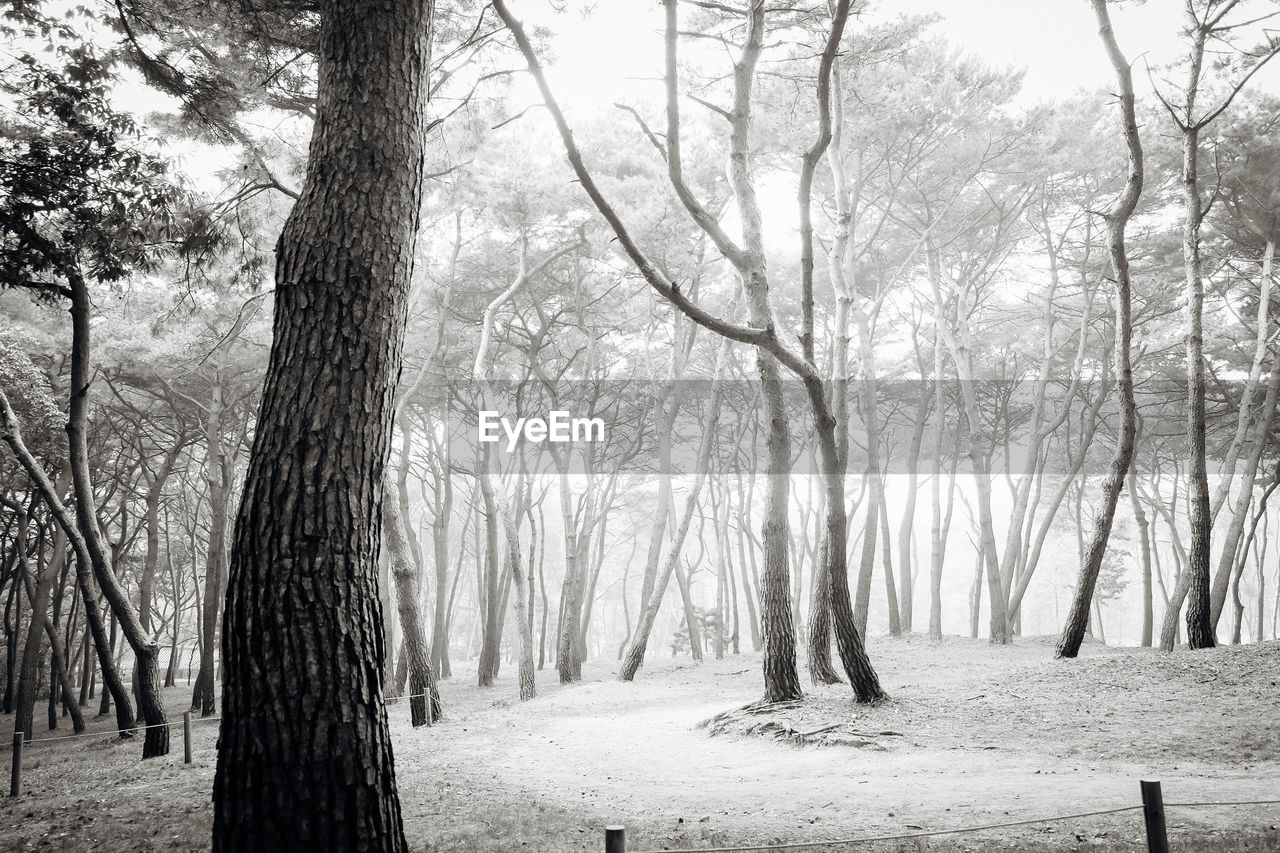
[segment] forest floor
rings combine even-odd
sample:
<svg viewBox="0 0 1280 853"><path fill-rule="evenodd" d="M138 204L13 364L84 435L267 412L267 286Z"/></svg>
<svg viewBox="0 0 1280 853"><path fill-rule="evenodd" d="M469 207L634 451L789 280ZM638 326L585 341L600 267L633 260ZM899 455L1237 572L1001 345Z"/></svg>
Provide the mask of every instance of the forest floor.
<svg viewBox="0 0 1280 853"><path fill-rule="evenodd" d="M582 683L561 688L551 667L538 674L539 697L523 704L515 700L514 667L507 665L496 686L480 690L467 666L441 685L447 719L433 728L411 730L403 703L391 706L398 778L410 846L422 851L600 851L605 824L626 824L629 850L670 850L754 844L762 851L782 843L930 832L1121 808L1139 804L1138 779L1162 779L1167 804L1280 799L1280 649L1276 642L1173 655L1089 644L1075 661L1054 661L1049 640L1028 637L1005 649L958 637L938 644L916 637L872 639L869 649L892 701L873 707L857 706L846 685L808 689L805 703L773 714L762 735L710 735L698 722L759 698L759 655L741 655L695 665L683 659L650 662L631 685L615 681L615 662L589 662ZM183 766L179 725L170 756L142 763L140 741L122 742L109 735L110 719L100 719L89 737L51 741L70 730L42 734L24 750L24 795L0 803L0 849L203 850L208 846L216 721L194 723L195 762ZM1144 849L1141 809L962 834L845 846L813 846L809 850L1115 851ZM1280 850L1280 805L1168 808L1174 850ZM168 696L177 718L190 700L186 688L173 688ZM798 733L817 743L798 746Z"/></svg>

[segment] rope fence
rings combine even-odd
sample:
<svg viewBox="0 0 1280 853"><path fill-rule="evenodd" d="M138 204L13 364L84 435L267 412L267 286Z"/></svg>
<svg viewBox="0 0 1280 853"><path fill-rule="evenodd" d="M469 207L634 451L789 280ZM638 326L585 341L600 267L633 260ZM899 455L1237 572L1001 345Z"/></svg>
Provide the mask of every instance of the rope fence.
<svg viewBox="0 0 1280 853"><path fill-rule="evenodd" d="M126 734L131 735L137 732L143 732L149 729L176 726L176 721L157 724L135 726L108 731L91 732L35 738L27 742L28 746L41 744L56 741L95 737L99 738ZM403 700L429 697L428 693L413 694L385 697L384 702L389 704ZM220 715L191 717L191 723L198 723L221 720ZM183 712L184 720L191 716L192 712Z"/></svg>
<svg viewBox="0 0 1280 853"><path fill-rule="evenodd" d="M632 853L746 853L757 851L800 851L853 846L881 842L900 841L970 833L1125 813L1139 810L1143 811L1149 853L1169 853L1164 811L1168 808L1280 805L1280 800L1227 801L1180 803L1163 803L1160 781L1140 781L1143 803L1101 810L957 828L815 841L708 847L629 851ZM605 828L604 853L628 853L624 826L614 825Z"/></svg>
<svg viewBox="0 0 1280 853"><path fill-rule="evenodd" d="M176 723L167 722L117 729L112 731L84 732L68 735L34 738L28 744L32 746L41 745L52 742L86 738L102 738L111 736L130 737L137 733L156 728L164 728L176 725ZM18 797L21 792L22 763L24 748L28 743L23 732L15 730L11 749L11 774L10 797ZM194 719L190 710L182 713L184 763L192 763L192 724L221 720L221 715L202 716ZM430 691L421 693L385 697L384 701L388 703L406 700L430 698Z"/></svg>

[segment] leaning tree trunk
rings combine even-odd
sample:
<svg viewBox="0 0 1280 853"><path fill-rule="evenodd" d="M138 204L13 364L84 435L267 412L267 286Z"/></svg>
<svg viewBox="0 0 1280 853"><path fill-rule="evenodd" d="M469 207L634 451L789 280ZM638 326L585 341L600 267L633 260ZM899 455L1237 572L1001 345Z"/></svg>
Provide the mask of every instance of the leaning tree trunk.
<svg viewBox="0 0 1280 853"><path fill-rule="evenodd" d="M532 625L528 613L529 601L528 592L533 579L527 574L523 564L516 520L510 507L504 502L499 505L499 515L503 525L508 551L508 556L515 593L513 598L518 640L518 682L519 698L523 701L536 697L535 668L533 657Z"/></svg>
<svg viewBox="0 0 1280 853"><path fill-rule="evenodd" d="M671 577L675 570L697 506L700 493L708 473L717 434L723 393L720 378L720 365L727 356L730 343L726 340L721 345L712 381L713 393L707 404L705 425L693 471L694 479L687 493L684 512L674 533L662 571L657 573L648 598L644 599L635 630L623 656L619 679L623 681L632 681L643 663L650 635ZM668 515L668 505L662 504L659 510L661 515ZM663 462L669 467L669 457L664 457Z"/></svg>
<svg viewBox="0 0 1280 853"><path fill-rule="evenodd" d="M63 504L58 490L43 467L34 457L24 443L16 417L5 394L0 389L0 436L11 448L70 541L74 551L77 582L85 609L87 625L103 670L104 704L110 696L115 699L117 724L122 737L128 737L135 723L131 697L118 672L102 617L98 610L89 552L71 511ZM147 748L144 744L144 757L147 757Z"/></svg>
<svg viewBox="0 0 1280 853"><path fill-rule="evenodd" d="M835 421L827 407L821 381L815 376L805 382L814 414L826 500L825 528L826 556L829 561L827 574L834 632L842 664L858 702L875 702L886 698L865 648L848 592L847 545L847 517L844 492L845 472L836 448ZM876 519L875 501L869 501L868 512Z"/></svg>
<svg viewBox="0 0 1280 853"><path fill-rule="evenodd" d="M1118 47L1111 25L1106 0L1092 0L1100 34L1119 82L1123 132L1128 151L1128 175L1123 193L1106 217L1109 253L1116 286L1115 368L1121 400L1121 419L1119 439L1103 488L1102 505L1094 521L1094 529L1083 560L1078 584L1056 653L1058 658L1072 658L1077 655L1086 630L1095 586L1108 542L1120 491L1132 463L1136 428L1136 409L1130 355L1132 332L1130 300L1131 288L1125 237L1126 226L1135 209L1143 187L1143 155L1134 109L1134 95L1130 66Z"/></svg>
<svg viewBox="0 0 1280 853"><path fill-rule="evenodd" d="M384 472L389 451L422 198L428 125L426 98L433 3L419 0L323 2L319 4L318 105L304 187L278 241L274 340L232 548L222 634L222 721L214 791L213 850L406 850L381 678L385 646L377 587Z"/></svg>
<svg viewBox="0 0 1280 853"><path fill-rule="evenodd" d="M1264 400L1258 412L1258 422L1255 428L1255 436L1243 466L1241 487L1236 499L1234 511L1221 545L1220 563L1212 581L1210 592L1210 625L1215 631L1225 604L1229 583L1246 524L1249 520L1255 480L1270 434L1280 393L1280 353L1273 358Z"/></svg>
<svg viewBox="0 0 1280 853"><path fill-rule="evenodd" d="M441 702L434 675L430 665L430 654L423 626L417 594L418 564L411 550L399 503L396 485L388 480L384 487L382 511L382 536L387 549L389 566L395 589L396 601L408 667L408 684L411 722L414 727L430 725L438 720L441 714Z"/></svg>
<svg viewBox="0 0 1280 853"><path fill-rule="evenodd" d="M83 553L135 657L138 707L146 724L143 751L144 759L168 754L169 733L161 689L162 684L158 668L159 646L142 628L137 613L115 574L111 553L100 529L89 466L87 436L90 375L90 303L87 284L77 268L67 275L71 298L72 336L71 363L71 385L67 426L70 468L74 494L76 521L84 547Z"/></svg>
<svg viewBox="0 0 1280 853"><path fill-rule="evenodd" d="M1142 598L1143 616L1142 620L1141 647L1151 647L1153 640L1153 598L1152 545L1148 520L1142 507L1137 485L1135 464L1131 464L1128 475L1127 484L1131 506L1138 532L1143 589Z"/></svg>
<svg viewBox="0 0 1280 853"><path fill-rule="evenodd" d="M37 684L42 646L42 634L54 581L60 571L65 552L65 541L56 543L52 558L39 574L33 588L30 583L30 576L34 573L27 558L28 516L23 511L18 518L14 544L17 558L13 582L21 584L25 581L28 598L32 611L22 652L17 688L14 724L14 733L23 733L25 740L29 741L33 738L34 710L37 699Z"/></svg>

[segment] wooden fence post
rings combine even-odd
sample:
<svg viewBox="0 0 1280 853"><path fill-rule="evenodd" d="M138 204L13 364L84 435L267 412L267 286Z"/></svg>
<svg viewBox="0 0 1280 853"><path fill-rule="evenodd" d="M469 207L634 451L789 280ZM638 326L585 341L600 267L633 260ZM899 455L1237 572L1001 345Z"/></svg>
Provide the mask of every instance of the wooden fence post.
<svg viewBox="0 0 1280 853"><path fill-rule="evenodd" d="M1169 853L1161 785L1160 781L1140 781L1143 803L1143 807L1149 853Z"/></svg>
<svg viewBox="0 0 1280 853"><path fill-rule="evenodd" d="M625 830L624 826L618 825L613 825L605 827L605 853L625 853Z"/></svg>
<svg viewBox="0 0 1280 853"><path fill-rule="evenodd" d="M192 762L192 746L191 723L191 712L186 710L183 715L184 753L184 763L189 764Z"/></svg>
<svg viewBox="0 0 1280 853"><path fill-rule="evenodd" d="M24 732L14 732L12 754L12 763L10 797L16 797L20 794L21 784L21 775L22 753L24 741Z"/></svg>

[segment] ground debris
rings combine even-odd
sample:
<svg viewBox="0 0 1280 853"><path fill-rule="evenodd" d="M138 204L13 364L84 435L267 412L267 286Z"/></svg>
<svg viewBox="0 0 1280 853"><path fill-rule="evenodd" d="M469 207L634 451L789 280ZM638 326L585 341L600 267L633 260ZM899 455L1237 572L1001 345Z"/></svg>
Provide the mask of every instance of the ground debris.
<svg viewBox="0 0 1280 853"><path fill-rule="evenodd" d="M824 711L803 700L778 703L753 703L720 713L697 723L696 728L706 730L710 736L733 735L751 737L766 737L800 746L840 746L883 750L887 748L876 738L887 737L904 737L900 732L886 730L872 733L855 730L852 726L852 719L844 721L814 718Z"/></svg>

